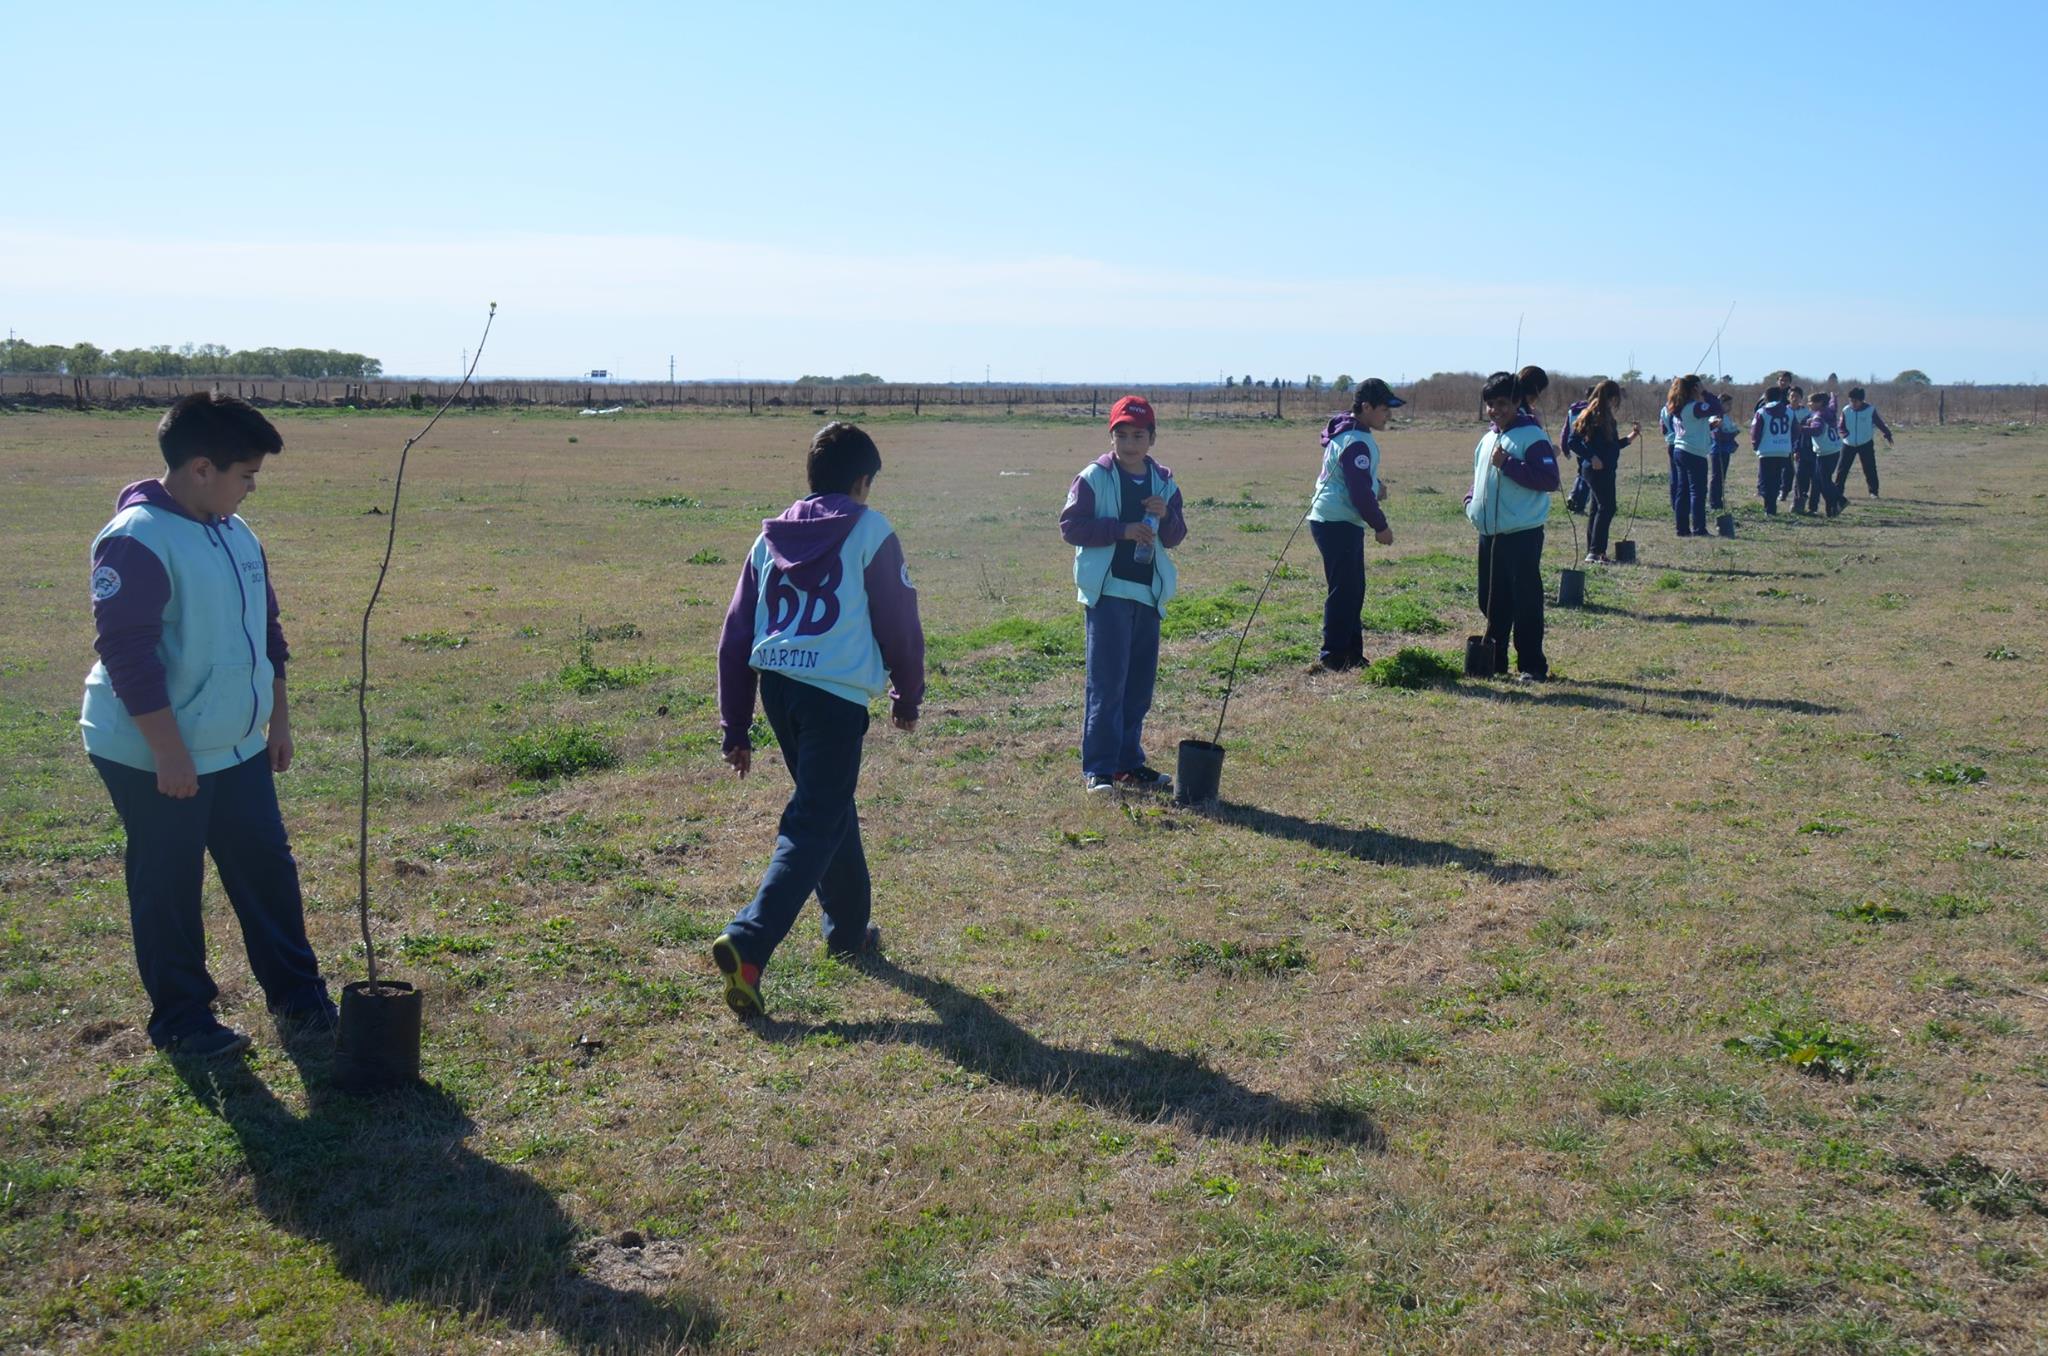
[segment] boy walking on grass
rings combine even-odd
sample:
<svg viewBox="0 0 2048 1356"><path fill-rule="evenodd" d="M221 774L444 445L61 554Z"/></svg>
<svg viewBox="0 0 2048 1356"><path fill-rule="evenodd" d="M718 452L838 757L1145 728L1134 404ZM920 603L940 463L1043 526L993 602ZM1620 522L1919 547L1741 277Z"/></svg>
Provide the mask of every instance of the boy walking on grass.
<svg viewBox="0 0 2048 1356"><path fill-rule="evenodd" d="M277 800L273 776L290 768L293 750L285 677L288 652L263 548L236 509L253 490L266 460L282 451L282 436L258 410L237 398L195 393L174 403L157 428L165 475L129 485L117 496L117 513L92 542L91 594L99 660L87 675L80 719L84 745L124 826L126 883L135 956L152 1009L147 1031L154 1046L178 1055L220 1059L249 1049L251 1037L220 1022L212 1007L219 991L207 970L201 906L205 860L210 855L239 922L252 970L282 1037L332 1035L337 1015L307 938L299 877Z"/></svg>
<svg viewBox="0 0 2048 1356"><path fill-rule="evenodd" d="M906 732L915 728L924 691L924 638L901 544L887 518L867 504L882 462L871 436L852 424L834 421L817 431L807 456L809 495L763 525L740 574L718 646L718 695L724 759L742 779L751 771L751 728L756 692L795 786L780 820L774 854L755 894L711 947L729 1008L742 1017L762 1015L761 973L813 891L818 896L827 951L850 958L879 951L880 931L870 924L872 894L854 799L872 698L889 690L893 725Z"/></svg>
<svg viewBox="0 0 2048 1356"><path fill-rule="evenodd" d="M1186 537L1182 496L1169 471L1149 456L1157 437L1154 408L1140 396L1127 396L1116 401L1110 415L1111 449L1075 475L1059 519L1062 539L1075 548L1074 576L1085 615L1086 680L1081 753L1086 788L1093 794L1125 789L1166 793L1173 789L1171 777L1148 766L1142 748L1143 723L1153 699L1162 615L1176 588L1176 572L1168 552Z"/></svg>
<svg viewBox="0 0 2048 1356"><path fill-rule="evenodd" d="M1834 478L1837 501L1846 500L1845 487L1852 469L1860 459L1869 496L1873 499L1879 498L1879 481L1874 443L1876 434L1882 434L1889 450L1893 443L1893 434L1875 407L1867 401L1865 388L1857 385L1848 392L1849 405L1840 412L1844 446Z"/></svg>

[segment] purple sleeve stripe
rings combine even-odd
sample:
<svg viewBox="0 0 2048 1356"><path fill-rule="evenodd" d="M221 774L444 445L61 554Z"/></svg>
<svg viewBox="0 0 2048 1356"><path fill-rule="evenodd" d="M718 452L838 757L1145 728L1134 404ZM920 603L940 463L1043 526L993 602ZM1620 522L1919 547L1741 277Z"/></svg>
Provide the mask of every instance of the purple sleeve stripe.
<svg viewBox="0 0 2048 1356"><path fill-rule="evenodd" d="M1067 544L1078 547L1096 547L1113 545L1122 538L1123 524L1117 520L1098 517L1093 490L1083 476L1077 476L1070 489L1068 499L1059 519L1062 538Z"/></svg>
<svg viewBox="0 0 2048 1356"><path fill-rule="evenodd" d="M753 626L757 600L757 585L750 551L748 560L744 563L722 627L717 654L717 694L724 751L751 747L750 732L758 680L749 663L753 642Z"/></svg>
<svg viewBox="0 0 2048 1356"><path fill-rule="evenodd" d="M1357 456L1345 456L1340 462L1346 488L1356 511L1376 531L1386 530L1387 522L1373 489L1370 468L1361 468L1356 465Z"/></svg>
<svg viewBox="0 0 2048 1356"><path fill-rule="evenodd" d="M869 602L871 625L880 652L891 679L892 715L905 720L916 720L925 690L925 643L918 612L916 591L909 583L900 541L892 532L864 570L863 581Z"/></svg>
<svg viewBox="0 0 2048 1356"><path fill-rule="evenodd" d="M170 579L160 559L149 548L129 537L115 536L101 541L93 556L95 648L107 669L116 695L133 715L146 714L169 706L167 676L159 653L164 611L170 600ZM112 592L100 596L111 584Z"/></svg>

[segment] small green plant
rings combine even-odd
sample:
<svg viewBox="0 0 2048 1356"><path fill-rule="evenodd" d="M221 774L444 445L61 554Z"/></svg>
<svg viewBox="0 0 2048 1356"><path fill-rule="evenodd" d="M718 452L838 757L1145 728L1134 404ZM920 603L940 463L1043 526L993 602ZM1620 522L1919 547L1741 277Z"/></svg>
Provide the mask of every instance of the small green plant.
<svg viewBox="0 0 2048 1356"><path fill-rule="evenodd" d="M701 499L678 494L667 494L659 496L633 499L629 501L634 507L661 509L695 509L703 507Z"/></svg>
<svg viewBox="0 0 2048 1356"><path fill-rule="evenodd" d="M573 776L583 772L616 766L620 758L613 744L601 735L582 727L569 725L549 725L517 735L508 741L499 756L499 761L515 775L525 780L545 780Z"/></svg>
<svg viewBox="0 0 2048 1356"><path fill-rule="evenodd" d="M1654 584L1657 590L1674 591L1683 587L1684 583L1683 576L1675 572L1665 572L1658 577Z"/></svg>
<svg viewBox="0 0 2048 1356"><path fill-rule="evenodd" d="M724 557L716 549L707 547L699 550L687 558L686 563L696 565L716 565L724 563Z"/></svg>
<svg viewBox="0 0 2048 1356"><path fill-rule="evenodd" d="M643 664L608 666L596 661L591 640L579 640L576 660L560 670L558 677L565 687L580 694L585 694L637 686L645 682L654 672L654 666Z"/></svg>
<svg viewBox="0 0 2048 1356"><path fill-rule="evenodd" d="M635 639L641 636L643 631L634 623L627 621L593 626L582 626L580 633L582 639L589 641L605 641Z"/></svg>
<svg viewBox="0 0 2048 1356"><path fill-rule="evenodd" d="M1873 924L1879 924L1902 921L1910 916L1906 910L1874 900L1866 900L1854 905L1830 910L1833 915L1846 921Z"/></svg>
<svg viewBox="0 0 2048 1356"><path fill-rule="evenodd" d="M1766 1060L1788 1064L1804 1073L1850 1081L1870 1070L1874 1054L1866 1042L1851 1034L1835 1030L1825 1024L1801 1025L1781 1021L1763 1034L1730 1038L1723 1045L1731 1051L1746 1051Z"/></svg>
<svg viewBox="0 0 2048 1356"><path fill-rule="evenodd" d="M470 639L467 635L460 635L445 629L436 629L404 635L400 638L403 644L426 650L455 650L466 646Z"/></svg>
<svg viewBox="0 0 2048 1356"><path fill-rule="evenodd" d="M1209 969L1228 977L1256 974L1271 976L1309 967L1308 956L1297 941L1291 938L1278 943L1248 947L1229 940L1218 943L1198 941L1186 945L1174 959L1174 968L1186 974Z"/></svg>
<svg viewBox="0 0 2048 1356"><path fill-rule="evenodd" d="M1425 634L1439 633L1447 629L1446 624L1425 604L1410 595L1396 595L1381 601L1376 601L1366 608L1362 621L1365 628L1374 631Z"/></svg>
<svg viewBox="0 0 2048 1356"><path fill-rule="evenodd" d="M2015 661L2021 659L2021 653L2004 645L1999 645L1985 652L1984 658L1995 661Z"/></svg>
<svg viewBox="0 0 2048 1356"><path fill-rule="evenodd" d="M2024 1211L2048 1216L2048 1203L2041 1199L2048 1183L2024 1178L2016 1173L1995 1169L1970 1154L1959 1151L1937 1165L1902 1157L1892 1160L1891 1172L1919 1188L1920 1198L1935 1209L1950 1213L1964 1205L1988 1217L2010 1220Z"/></svg>
<svg viewBox="0 0 2048 1356"><path fill-rule="evenodd" d="M1247 521L1236 524L1238 532L1254 534L1267 532L1271 530L1268 524L1256 521Z"/></svg>
<svg viewBox="0 0 2048 1356"><path fill-rule="evenodd" d="M1921 780L1934 784L1957 786L1982 784L1988 776L1986 769L1978 765L1957 762L1941 764L1925 769L1918 775Z"/></svg>
<svg viewBox="0 0 2048 1356"><path fill-rule="evenodd" d="M1412 646L1402 648L1392 655L1382 657L1368 665L1364 672L1365 680L1373 686L1409 689L1416 689L1455 682L1463 673L1463 665L1440 653L1425 648Z"/></svg>
<svg viewBox="0 0 2048 1356"><path fill-rule="evenodd" d="M1811 820L1800 825L1797 832L1804 835L1836 836L1848 832L1848 826L1821 820Z"/></svg>

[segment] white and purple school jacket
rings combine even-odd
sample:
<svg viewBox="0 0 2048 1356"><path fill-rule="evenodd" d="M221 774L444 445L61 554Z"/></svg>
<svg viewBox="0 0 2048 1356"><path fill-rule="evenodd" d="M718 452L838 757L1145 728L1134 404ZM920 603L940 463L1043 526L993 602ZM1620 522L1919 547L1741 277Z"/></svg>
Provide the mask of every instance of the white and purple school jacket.
<svg viewBox="0 0 2048 1356"><path fill-rule="evenodd" d="M284 675L288 651L262 545L239 515L203 521L184 509L157 479L125 486L117 498L117 512L92 542L91 591L98 661L87 675L79 722L85 748L93 755L140 770L155 771L154 756L133 717L169 708L198 775L238 766L266 748L276 680Z"/></svg>
<svg viewBox="0 0 2048 1356"><path fill-rule="evenodd" d="M1307 517L1310 521L1344 523L1370 527L1375 531L1386 531L1389 525L1378 500L1383 487L1378 475L1381 452L1370 431L1357 424L1353 415L1345 413L1331 416L1320 436L1324 456Z"/></svg>
<svg viewBox="0 0 2048 1356"><path fill-rule="evenodd" d="M1465 502L1466 515L1482 536L1504 535L1541 527L1549 515L1551 494L1562 484L1553 446L1538 423L1525 409L1504 429L1490 423L1489 430L1475 447L1474 478ZM1499 468L1492 464L1494 450L1505 449L1509 459Z"/></svg>
<svg viewBox="0 0 2048 1356"><path fill-rule="evenodd" d="M1685 405L1671 418L1672 444L1675 450L1702 459L1709 457L1712 450L1713 436L1709 421L1713 416L1723 414L1723 406L1719 398L1710 394Z"/></svg>
<svg viewBox="0 0 2048 1356"><path fill-rule="evenodd" d="M1837 421L1835 407L1828 398L1822 397L1822 406L1805 421L1814 454L1819 457L1832 457L1840 454L1843 444L1840 425Z"/></svg>
<svg viewBox="0 0 2048 1356"><path fill-rule="evenodd" d="M1754 414L1750 428L1750 437L1755 455L1759 458L1785 458L1793 454L1793 416L1784 400L1762 404Z"/></svg>
<svg viewBox="0 0 2048 1356"><path fill-rule="evenodd" d="M1867 403L1859 410L1852 404L1840 410L1844 441L1849 446L1861 446L1871 444L1878 433L1882 433L1889 445L1893 440L1893 434L1874 405Z"/></svg>
<svg viewBox="0 0 2048 1356"><path fill-rule="evenodd" d="M1113 452L1103 454L1075 475L1058 520L1063 541L1075 549L1074 572L1078 601L1092 609L1103 596L1122 597L1153 606L1163 614L1177 590L1177 570L1169 552L1183 543L1187 532L1182 495L1171 471L1148 456L1143 477L1125 475ZM1128 562L1132 546L1122 537L1126 524L1136 519L1136 500L1155 495L1165 498L1168 513L1158 527L1156 549L1147 583L1119 577L1115 568L1120 557Z"/></svg>
<svg viewBox="0 0 2048 1356"><path fill-rule="evenodd" d="M718 650L718 699L724 751L748 748L759 672L772 672L811 685L862 707L886 689L891 695L893 716L914 721L924 694L924 641L917 605L900 542L885 516L841 493L807 497L764 524L742 569L723 627Z"/></svg>

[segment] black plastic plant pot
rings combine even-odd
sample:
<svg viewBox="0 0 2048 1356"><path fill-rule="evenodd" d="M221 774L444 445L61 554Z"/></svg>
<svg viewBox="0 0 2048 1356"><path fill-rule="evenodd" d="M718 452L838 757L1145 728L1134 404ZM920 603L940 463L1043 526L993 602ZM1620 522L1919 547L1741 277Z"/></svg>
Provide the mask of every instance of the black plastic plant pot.
<svg viewBox="0 0 2048 1356"><path fill-rule="evenodd" d="M1625 564L1632 564L1637 562L1637 549L1636 542L1632 539L1621 539L1615 543L1614 559L1616 563Z"/></svg>
<svg viewBox="0 0 2048 1356"><path fill-rule="evenodd" d="M1196 739L1183 739L1178 746L1175 800L1179 803L1192 805L1216 801L1220 790L1220 777L1225 755L1225 748L1217 743Z"/></svg>
<svg viewBox="0 0 2048 1356"><path fill-rule="evenodd" d="M419 1081L423 1006L422 994L408 983L380 979L375 985L363 980L343 987L336 1049L335 1084L348 1092L367 1093L411 1087Z"/></svg>
<svg viewBox="0 0 2048 1356"><path fill-rule="evenodd" d="M1562 607L1583 607L1585 596L1585 571L1576 569L1563 569L1560 574L1558 605Z"/></svg>
<svg viewBox="0 0 2048 1356"><path fill-rule="evenodd" d="M1724 538L1734 538L1736 534L1736 521L1732 513L1723 513L1718 516L1716 523L1718 535Z"/></svg>
<svg viewBox="0 0 2048 1356"><path fill-rule="evenodd" d="M1497 663L1496 647L1489 637L1481 635L1467 637L1465 648L1464 673L1466 677L1487 678L1495 676L1498 668Z"/></svg>

